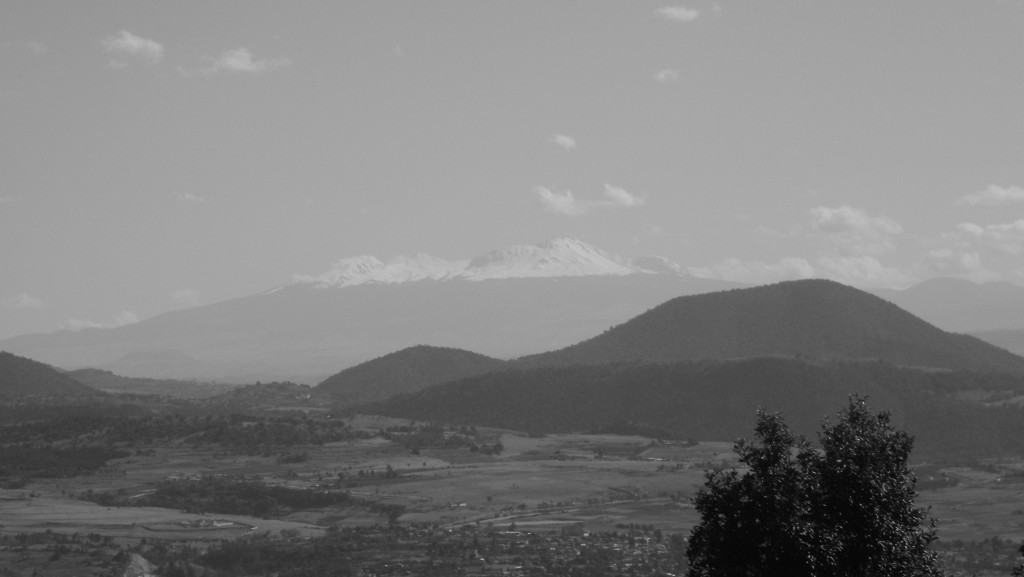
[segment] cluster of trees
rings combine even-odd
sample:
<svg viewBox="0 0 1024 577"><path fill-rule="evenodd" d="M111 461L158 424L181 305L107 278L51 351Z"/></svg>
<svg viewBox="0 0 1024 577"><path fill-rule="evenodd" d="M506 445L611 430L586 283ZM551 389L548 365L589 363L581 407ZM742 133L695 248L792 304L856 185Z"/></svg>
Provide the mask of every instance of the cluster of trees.
<svg viewBox="0 0 1024 577"><path fill-rule="evenodd" d="M27 445L0 446L0 478L11 477L28 478L32 477L49 478L63 478L89 474L105 466L108 460L130 456L129 451L103 446L78 446L61 448L48 446L39 447Z"/></svg>
<svg viewBox="0 0 1024 577"><path fill-rule="evenodd" d="M747 575L832 576L942 576L937 554L929 545L938 537L925 509L915 507L915 478L906 464L913 444L910 436L892 426L888 413L873 414L862 398L853 397L834 423L825 422L819 435L820 450L792 431L777 414L758 413L755 442L738 441L735 450L748 472L710 470L705 485L693 502L702 519L691 533L688 555L691 576Z"/></svg>
<svg viewBox="0 0 1024 577"><path fill-rule="evenodd" d="M78 443L119 444L130 447L144 446L172 440L184 440L191 443L210 444L253 452L265 447L305 445L316 445L355 438L369 438L369 433L354 430L344 421L333 419L315 419L304 416L256 416L243 414L188 416L179 413L159 415L110 412L106 411L84 411L72 413L58 412L40 420L16 423L0 426L0 443L32 443L38 446L72 440Z"/></svg>

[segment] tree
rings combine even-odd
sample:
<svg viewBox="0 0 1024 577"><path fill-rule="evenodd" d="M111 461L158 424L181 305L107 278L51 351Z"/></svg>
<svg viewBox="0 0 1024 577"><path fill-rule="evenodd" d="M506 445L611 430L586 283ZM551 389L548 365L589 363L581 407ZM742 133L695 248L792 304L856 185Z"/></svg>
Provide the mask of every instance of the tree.
<svg viewBox="0 0 1024 577"><path fill-rule="evenodd" d="M926 524L927 510L915 507L915 479L907 466L913 438L891 426L888 413L872 414L863 398L854 396L832 425L826 419L819 434L820 450L790 431L780 416L759 411L754 442L738 441L734 447L740 461L749 468L746 472L714 470L707 473L706 484L693 501L702 521L692 531L687 555L692 576L788 575L792 576L941 576L936 554L928 548L936 538L933 521Z"/></svg>

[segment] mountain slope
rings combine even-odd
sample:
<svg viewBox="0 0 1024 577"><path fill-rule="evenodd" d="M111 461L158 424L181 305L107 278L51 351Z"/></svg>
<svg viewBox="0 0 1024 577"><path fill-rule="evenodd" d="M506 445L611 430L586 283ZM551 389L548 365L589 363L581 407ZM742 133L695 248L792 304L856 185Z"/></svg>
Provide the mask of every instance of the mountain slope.
<svg viewBox="0 0 1024 577"><path fill-rule="evenodd" d="M99 398L106 395L97 390L90 388L48 365L6 352L0 352L0 401L49 400L67 400Z"/></svg>
<svg viewBox="0 0 1024 577"><path fill-rule="evenodd" d="M1024 452L1024 408L1013 405L990 407L956 399L956 391L974 390L1024 392L1020 377L1009 375L909 370L878 362L840 362L812 363L796 359L762 357L735 361L659 364L584 365L499 372L465 379L353 409L358 411L411 419L497 427L539 433L605 430L626 424L663 431L677 438L728 441L750 434L755 410L782 411L788 423L798 431L812 436L824 415L832 414L853 394L867 395L875 409L892 411L895 424L916 436L916 454L936 458L976 458L980 455Z"/></svg>
<svg viewBox="0 0 1024 577"><path fill-rule="evenodd" d="M508 365L503 361L461 349L426 346L421 345L404 349L341 371L322 382L315 388L316 394L329 396L336 400L348 403L380 400L396 394L414 392L432 385L504 369Z"/></svg>
<svg viewBox="0 0 1024 577"><path fill-rule="evenodd" d="M634 361L668 362L776 355L838 360L877 359L900 365L1024 374L1024 359L969 336L946 333L876 296L829 280L803 280L673 299L603 334L564 349L520 359L521 366L543 366Z"/></svg>

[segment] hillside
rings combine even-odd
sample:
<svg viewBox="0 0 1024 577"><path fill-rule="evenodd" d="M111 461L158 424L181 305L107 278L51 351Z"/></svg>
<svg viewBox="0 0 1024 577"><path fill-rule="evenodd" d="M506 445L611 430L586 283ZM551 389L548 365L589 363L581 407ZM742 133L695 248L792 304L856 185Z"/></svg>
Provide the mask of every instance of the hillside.
<svg viewBox="0 0 1024 577"><path fill-rule="evenodd" d="M959 392L971 391L985 395L1024 394L1024 384L1016 376L904 369L880 362L843 362L811 363L795 359L759 358L722 362L600 365L517 370L478 376L361 407L358 411L411 419L507 428L537 433L616 430L628 426L662 431L676 438L728 441L751 434L752 416L758 407L781 412L796 430L812 436L822 418L844 404L851 393L867 395L876 409L893 411L895 423L917 436L918 455L939 458L965 458L1003 453L1024 453L1024 409L1014 405L986 407L978 403L957 400Z"/></svg>
<svg viewBox="0 0 1024 577"><path fill-rule="evenodd" d="M317 395L324 395L345 403L364 402L379 400L396 394L414 392L432 385L500 370L507 368L507 362L461 349L420 345L404 349L343 370L320 383L315 389Z"/></svg>
<svg viewBox="0 0 1024 577"><path fill-rule="evenodd" d="M668 362L739 358L775 355L821 360L850 360L875 359L905 366L1024 374L1024 359L975 338L942 331L879 297L835 282L823 280L805 280L675 298L593 338L560 350L519 359L522 367L640 361Z"/></svg>
<svg viewBox="0 0 1024 577"><path fill-rule="evenodd" d="M102 392L89 387L48 365L6 352L0 352L0 399L6 402L30 400L56 400L93 399L105 396Z"/></svg>

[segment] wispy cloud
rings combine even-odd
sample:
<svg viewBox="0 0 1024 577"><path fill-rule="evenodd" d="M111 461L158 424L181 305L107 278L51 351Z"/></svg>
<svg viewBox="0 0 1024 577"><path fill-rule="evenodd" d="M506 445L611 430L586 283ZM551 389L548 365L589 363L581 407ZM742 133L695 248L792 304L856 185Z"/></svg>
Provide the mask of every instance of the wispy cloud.
<svg viewBox="0 0 1024 577"><path fill-rule="evenodd" d="M822 256L812 261L798 257L787 257L774 262L747 261L731 258L709 267L691 267L686 270L697 277L753 284L763 284L782 281L815 278L826 278L847 284L870 287L904 288L914 283L915 278L894 267L886 266L873 256Z"/></svg>
<svg viewBox="0 0 1024 577"><path fill-rule="evenodd" d="M679 79L679 71L675 69L662 69L655 74L655 78L658 82L663 84L673 82Z"/></svg>
<svg viewBox="0 0 1024 577"><path fill-rule="evenodd" d="M197 290L190 288L186 288L178 290L171 293L171 299L178 304L188 306L194 306L199 304L200 300L200 295Z"/></svg>
<svg viewBox="0 0 1024 577"><path fill-rule="evenodd" d="M655 13L659 16L666 19L681 22L691 22L697 19L700 15L700 11L682 6L666 6L656 10Z"/></svg>
<svg viewBox="0 0 1024 577"><path fill-rule="evenodd" d="M206 198L202 196L190 193L186 193L176 192L175 194L177 202L186 203L202 203L206 202Z"/></svg>
<svg viewBox="0 0 1024 577"><path fill-rule="evenodd" d="M65 321L64 325L68 330L76 331L88 328L114 328L136 323L140 320L135 314L130 311L121 311L111 323L103 323L88 319L69 319Z"/></svg>
<svg viewBox="0 0 1024 577"><path fill-rule="evenodd" d="M961 205L1001 205L1022 202L1024 202L1024 187L1016 186L1003 187L994 184L984 189L964 196L959 199L956 204Z"/></svg>
<svg viewBox="0 0 1024 577"><path fill-rule="evenodd" d="M4 196L0 195L0 204L14 203L18 200L14 197L8 196Z"/></svg>
<svg viewBox="0 0 1024 577"><path fill-rule="evenodd" d="M570 136L562 134L555 134L550 139L551 142L567 150L572 150L576 148L577 144L576 139Z"/></svg>
<svg viewBox="0 0 1024 577"><path fill-rule="evenodd" d="M576 200L572 192L568 190L559 193L542 186L536 186L533 191L539 196L546 211L559 214L568 215L579 215L583 214L587 211L583 204Z"/></svg>
<svg viewBox="0 0 1024 577"><path fill-rule="evenodd" d="M812 233L821 239L829 242L848 254L857 255L874 254L895 248L891 238L903 232L902 226L896 221L886 216L871 216L864 210L844 205L836 208L822 207L813 208L810 212Z"/></svg>
<svg viewBox="0 0 1024 577"><path fill-rule="evenodd" d="M1024 219L1004 224L979 225L974 223L962 223L957 226L954 238L963 244L972 245L980 245L1010 255L1019 255L1024 253Z"/></svg>
<svg viewBox="0 0 1024 577"><path fill-rule="evenodd" d="M39 299L27 293L20 293L2 301L3 307L14 309L39 309L44 308L44 303Z"/></svg>
<svg viewBox="0 0 1024 577"><path fill-rule="evenodd" d="M205 74L215 74L222 71L230 73L260 74L288 66L292 63L288 58L273 58L255 59L248 49L242 47L226 51L216 58L208 57L206 66L200 70Z"/></svg>
<svg viewBox="0 0 1024 577"><path fill-rule="evenodd" d="M646 201L645 197L631 193L622 188L605 183L604 198L599 200L585 200L577 199L570 190L555 192L546 187L540 186L534 187L534 191L540 199L546 211L558 214L573 216L585 214L595 209L620 208L629 208L643 205Z"/></svg>
<svg viewBox="0 0 1024 577"><path fill-rule="evenodd" d="M116 34L105 37L102 42L106 51L114 55L111 65L121 67L127 66L132 62L153 65L159 63L163 56L163 46L155 41L137 36L125 30L121 30Z"/></svg>

